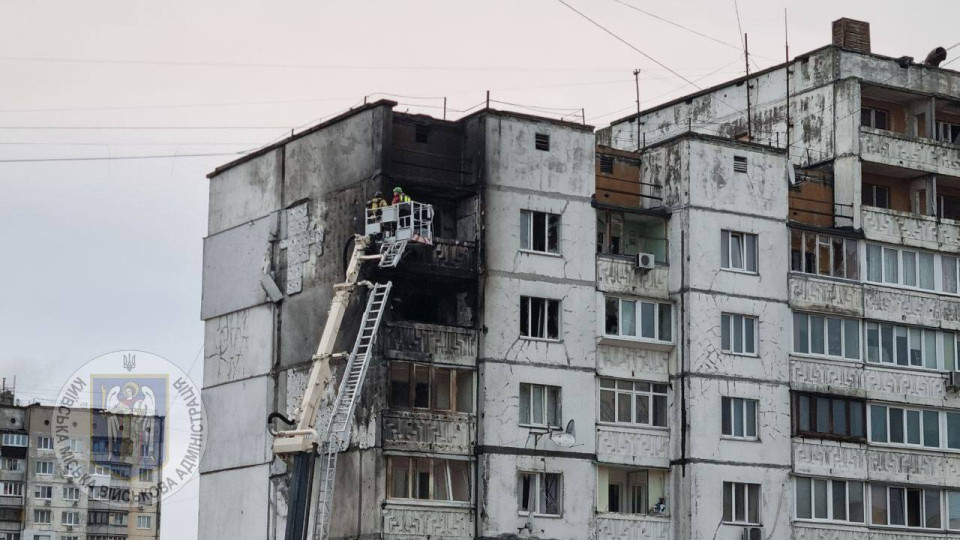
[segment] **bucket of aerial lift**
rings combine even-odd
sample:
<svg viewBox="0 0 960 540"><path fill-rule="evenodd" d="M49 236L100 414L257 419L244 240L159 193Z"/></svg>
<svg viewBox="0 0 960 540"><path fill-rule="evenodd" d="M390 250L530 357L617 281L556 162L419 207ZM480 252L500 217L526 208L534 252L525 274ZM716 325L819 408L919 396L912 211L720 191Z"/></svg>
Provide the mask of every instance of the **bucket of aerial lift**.
<svg viewBox="0 0 960 540"><path fill-rule="evenodd" d="M388 243L404 241L410 241L432 245L432 223L434 212L432 205L411 201L380 208L367 208L366 213L365 234L370 237L379 237L382 242Z"/></svg>

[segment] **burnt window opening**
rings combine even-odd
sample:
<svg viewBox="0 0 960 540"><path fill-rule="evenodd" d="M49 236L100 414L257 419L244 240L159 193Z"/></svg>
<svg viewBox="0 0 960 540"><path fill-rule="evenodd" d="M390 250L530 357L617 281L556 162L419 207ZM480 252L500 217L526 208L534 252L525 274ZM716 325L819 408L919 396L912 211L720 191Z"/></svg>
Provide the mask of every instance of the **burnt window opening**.
<svg viewBox="0 0 960 540"><path fill-rule="evenodd" d="M733 161L733 168L734 172L739 173L747 173L747 158L744 156L734 156Z"/></svg>
<svg viewBox="0 0 960 540"><path fill-rule="evenodd" d="M425 124L417 124L415 127L415 142L420 143L428 143L430 130L430 126Z"/></svg>
<svg viewBox="0 0 960 540"><path fill-rule="evenodd" d="M543 151L549 151L550 147L550 138L549 134L541 133L535 133L535 149Z"/></svg>
<svg viewBox="0 0 960 540"><path fill-rule="evenodd" d="M601 173L612 174L614 169L614 160L613 156L601 155L600 158L600 169Z"/></svg>

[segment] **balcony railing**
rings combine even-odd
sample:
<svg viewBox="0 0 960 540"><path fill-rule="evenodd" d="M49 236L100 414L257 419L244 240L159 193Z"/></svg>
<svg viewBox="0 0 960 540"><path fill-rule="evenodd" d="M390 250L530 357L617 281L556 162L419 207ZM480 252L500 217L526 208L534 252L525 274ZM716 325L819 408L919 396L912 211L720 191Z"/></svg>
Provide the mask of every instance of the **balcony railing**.
<svg viewBox="0 0 960 540"><path fill-rule="evenodd" d="M915 137L889 131L862 126L860 130L860 148L861 158L865 161L939 174L960 176L960 146L931 139Z"/></svg>
<svg viewBox="0 0 960 540"><path fill-rule="evenodd" d="M453 275L475 274L477 270L477 251L475 242L461 241L439 238L434 238L432 247L425 245L408 247L399 268L414 271L424 271L432 274Z"/></svg>
<svg viewBox="0 0 960 540"><path fill-rule="evenodd" d="M597 255L597 282L599 290L606 292L624 294L656 299L669 299L668 282L669 267L660 265L648 270L639 269L632 258L615 256Z"/></svg>
<svg viewBox="0 0 960 540"><path fill-rule="evenodd" d="M789 280L789 304L794 310L823 312L849 316L862 316L863 296L863 286L858 282L824 278L811 274L791 273Z"/></svg>
<svg viewBox="0 0 960 540"><path fill-rule="evenodd" d="M672 539L670 518L635 515L628 515L604 513L597 516L597 540L644 540L648 539L663 540Z"/></svg>
<svg viewBox="0 0 960 540"><path fill-rule="evenodd" d="M465 328L407 322L390 322L385 325L382 342L385 355L392 359L426 362L434 362L470 366L475 366L477 358L477 335L475 330Z"/></svg>
<svg viewBox="0 0 960 540"><path fill-rule="evenodd" d="M947 219L941 219L909 212L864 206L862 210L862 228L867 239L928 249L955 252L960 251L960 222Z"/></svg>
<svg viewBox="0 0 960 540"><path fill-rule="evenodd" d="M475 442L475 416L464 413L449 413L395 410L386 410L382 413L382 439L384 449L406 451L452 454L463 454L472 455Z"/></svg>
<svg viewBox="0 0 960 540"><path fill-rule="evenodd" d="M945 375L936 371L882 367L875 364L865 364L861 362L806 358L792 356L790 362L790 382L792 390L853 396L869 399L893 401L906 401L914 405L950 406L955 407L960 406L960 397L955 393L946 389Z"/></svg>
<svg viewBox="0 0 960 540"><path fill-rule="evenodd" d="M418 540L426 538L434 539L474 539L474 511L469 508L441 508L412 505L399 505L391 503L383 508L383 540Z"/></svg>
<svg viewBox="0 0 960 540"><path fill-rule="evenodd" d="M601 462L663 468L669 468L670 464L669 449L669 430L621 427L604 425L597 425L597 459Z"/></svg>
<svg viewBox="0 0 960 540"><path fill-rule="evenodd" d="M904 449L869 447L865 444L848 443L838 444L806 439L793 439L794 473L799 474L832 477L838 477L894 483L910 483L955 488L960 487L960 455L942 452L916 451Z"/></svg>

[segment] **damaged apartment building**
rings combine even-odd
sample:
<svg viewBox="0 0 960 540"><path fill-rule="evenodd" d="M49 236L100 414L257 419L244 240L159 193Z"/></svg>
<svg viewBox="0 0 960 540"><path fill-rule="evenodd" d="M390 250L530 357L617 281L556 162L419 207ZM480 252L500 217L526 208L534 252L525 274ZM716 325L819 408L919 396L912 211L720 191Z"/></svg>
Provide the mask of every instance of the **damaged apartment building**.
<svg viewBox="0 0 960 540"><path fill-rule="evenodd" d="M392 101L369 103L211 172L208 236L205 240L202 315L206 323L204 393L210 437L201 468L199 538L285 538L297 479L288 460L275 457L273 433L289 428L267 415L295 416L302 404L326 319L355 242L370 229L369 200L400 185L413 201L430 206L429 241L409 243L395 266L366 263L361 279L391 285L351 422L352 432L336 466L328 530L309 538L455 539L934 539L960 532L960 406L956 332L960 330L960 73L936 67L946 53L936 49L923 63L872 54L868 24L843 18L833 24L833 43L779 65L616 121L597 133L589 126L487 108L454 122L397 112ZM365 323L364 294L354 293L346 310L334 350L347 351ZM346 354L320 358L340 377L350 370ZM331 414L321 406L319 429Z"/></svg>

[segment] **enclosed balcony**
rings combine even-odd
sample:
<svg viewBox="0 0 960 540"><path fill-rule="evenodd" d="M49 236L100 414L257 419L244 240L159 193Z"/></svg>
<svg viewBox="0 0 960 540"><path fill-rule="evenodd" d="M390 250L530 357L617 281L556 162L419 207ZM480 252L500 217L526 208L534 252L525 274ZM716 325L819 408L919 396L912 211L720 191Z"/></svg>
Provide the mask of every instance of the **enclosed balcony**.
<svg viewBox="0 0 960 540"><path fill-rule="evenodd" d="M387 173L390 178L411 187L428 188L438 188L454 191L473 191L475 182L470 159L464 158L463 149L464 133L462 123L450 122L421 115L411 115L400 113L393 113L392 142L387 163Z"/></svg>
<svg viewBox="0 0 960 540"><path fill-rule="evenodd" d="M670 538L670 507L667 489L669 482L669 473L665 470L616 467L597 465L597 538L602 539L639 538L666 539Z"/></svg>

